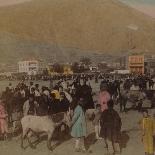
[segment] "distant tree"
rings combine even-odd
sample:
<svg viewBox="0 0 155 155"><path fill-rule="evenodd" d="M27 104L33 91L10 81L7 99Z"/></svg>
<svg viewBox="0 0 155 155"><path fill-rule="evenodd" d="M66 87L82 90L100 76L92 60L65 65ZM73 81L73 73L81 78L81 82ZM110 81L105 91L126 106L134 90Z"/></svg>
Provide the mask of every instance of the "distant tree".
<svg viewBox="0 0 155 155"><path fill-rule="evenodd" d="M91 59L87 57L82 57L80 60L81 63L87 66L91 64L92 64Z"/></svg>
<svg viewBox="0 0 155 155"><path fill-rule="evenodd" d="M72 69L74 73L79 73L79 63L78 62L74 62L72 65Z"/></svg>
<svg viewBox="0 0 155 155"><path fill-rule="evenodd" d="M63 73L64 72L63 67L63 65L58 64L60 63L55 63L53 66L53 68L54 72L61 73Z"/></svg>
<svg viewBox="0 0 155 155"><path fill-rule="evenodd" d="M103 70L107 68L107 63L98 63L98 68L99 70Z"/></svg>

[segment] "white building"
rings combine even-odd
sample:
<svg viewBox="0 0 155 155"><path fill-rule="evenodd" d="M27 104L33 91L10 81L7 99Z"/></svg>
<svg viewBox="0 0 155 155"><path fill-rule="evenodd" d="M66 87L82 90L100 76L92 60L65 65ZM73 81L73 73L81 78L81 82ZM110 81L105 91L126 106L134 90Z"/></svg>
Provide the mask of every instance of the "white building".
<svg viewBox="0 0 155 155"><path fill-rule="evenodd" d="M19 61L18 64L18 70L19 68L18 72L21 73L27 73L29 75L36 75L39 71L39 61L35 60L26 60L24 61Z"/></svg>

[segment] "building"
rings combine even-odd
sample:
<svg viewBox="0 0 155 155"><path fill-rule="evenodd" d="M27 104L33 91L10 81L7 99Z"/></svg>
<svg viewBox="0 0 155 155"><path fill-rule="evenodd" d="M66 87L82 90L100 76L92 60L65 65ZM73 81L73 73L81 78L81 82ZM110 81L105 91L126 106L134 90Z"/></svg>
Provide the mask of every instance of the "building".
<svg viewBox="0 0 155 155"><path fill-rule="evenodd" d="M109 73L114 74L125 75L130 74L130 71L128 70L115 70Z"/></svg>
<svg viewBox="0 0 155 155"><path fill-rule="evenodd" d="M155 55L147 55L145 58L145 67L146 73L151 75L155 75Z"/></svg>
<svg viewBox="0 0 155 155"><path fill-rule="evenodd" d="M109 62L107 65L107 67L115 69L120 69L120 62L116 61L117 62L113 61L115 62Z"/></svg>
<svg viewBox="0 0 155 155"><path fill-rule="evenodd" d="M98 72L99 71L99 67L94 65L92 66L93 65L89 66L89 70L92 72Z"/></svg>
<svg viewBox="0 0 155 155"><path fill-rule="evenodd" d="M18 64L18 72L21 73L27 73L29 75L34 75L38 74L39 70L39 61L35 60L26 60L22 61L19 61Z"/></svg>
<svg viewBox="0 0 155 155"><path fill-rule="evenodd" d="M127 61L128 57L129 56L123 56L119 58L120 66L120 68L124 70L128 69L128 59Z"/></svg>
<svg viewBox="0 0 155 155"><path fill-rule="evenodd" d="M144 74L145 70L145 64L144 55L133 55L129 56L129 58L128 66L130 73L139 74Z"/></svg>

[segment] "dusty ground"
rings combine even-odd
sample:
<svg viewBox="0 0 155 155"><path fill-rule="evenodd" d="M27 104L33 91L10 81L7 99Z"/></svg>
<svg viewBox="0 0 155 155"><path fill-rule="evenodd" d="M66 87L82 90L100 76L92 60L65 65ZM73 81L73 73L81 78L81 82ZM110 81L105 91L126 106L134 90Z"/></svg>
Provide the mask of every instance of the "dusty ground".
<svg viewBox="0 0 155 155"><path fill-rule="evenodd" d="M35 155L33 154L42 155L51 155L49 154L58 155L67 155L70 153L77 155L75 154L84 154L82 153L75 153L74 150L74 139L70 139L63 142L56 147L53 152L48 151L45 140L42 141L38 144L36 149L34 150L29 147L25 150L20 149L20 137L16 137L9 141L0 141L0 149L1 155ZM122 119L123 124L122 129L122 155L132 155L130 154L137 155L143 155L144 153L143 146L141 140L139 127L138 122L140 120L141 116L142 115L135 111L130 111L126 114L124 113L120 115ZM93 131L94 133L93 127L91 122L88 122L87 126L88 128L88 134L86 146L88 149L92 151L91 155L100 155L106 153L106 149L104 148L104 144L103 140L100 140L96 142L94 140L94 136ZM25 146L27 146L27 142L25 140ZM55 142L52 142L52 144L56 144L56 140ZM85 154L90 154L89 152Z"/></svg>
<svg viewBox="0 0 155 155"><path fill-rule="evenodd" d="M75 153L74 148L74 139L70 139L63 142L56 147L53 152L48 151L45 140L42 141L38 144L36 149L34 150L29 147L25 150L20 149L20 137L16 137L9 141L0 141L0 155L36 155L34 154L41 155L52 155L50 154L56 155L60 155L77 154L82 155L82 153ZM140 132L138 123L141 118L141 114L136 111L130 111L126 113L121 113L120 115L122 119L123 126L122 127L122 155L144 155L143 145L142 145ZM87 122L88 131L87 144L86 146L90 152L91 149L92 153L92 155L103 155L106 153L106 149L104 148L104 144L103 140L100 140L96 142L94 140L94 130L93 126L91 122ZM96 91L99 90L98 87L100 85L95 85L92 90ZM149 102L145 100L145 106L147 106ZM118 105L114 108L119 111L119 109ZM1 86L5 84L0 83L0 87ZM130 103L128 103L129 108L130 107ZM27 142L25 142L25 147L27 144ZM53 145L56 142L52 142ZM90 154L88 151L86 154Z"/></svg>

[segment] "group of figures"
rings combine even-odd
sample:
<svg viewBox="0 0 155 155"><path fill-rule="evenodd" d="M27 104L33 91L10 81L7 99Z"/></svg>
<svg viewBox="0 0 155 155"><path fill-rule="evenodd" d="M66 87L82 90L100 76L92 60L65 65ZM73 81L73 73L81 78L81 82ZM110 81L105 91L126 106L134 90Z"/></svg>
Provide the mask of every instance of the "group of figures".
<svg viewBox="0 0 155 155"><path fill-rule="evenodd" d="M153 144L153 138L155 131L154 126L155 123L153 118L149 116L148 111L143 108L143 103L146 98L149 99L151 104L148 108L153 110L155 102L154 82L153 78L145 76L135 76L121 77L117 80L115 76L103 75L89 75L81 74L83 75L65 76L59 76L50 79L50 86L41 86L33 82L21 81L14 88L11 83L10 83L4 92L2 93L0 103L0 124L1 134L5 140L8 135L10 126L12 126L12 132L15 132L19 122L21 122L22 132L22 141L21 145L24 149L24 139L27 137L31 147L34 147L30 140L30 136L34 135L39 132L45 132L48 136L47 146L51 150L50 142L54 132L54 130L60 128L63 124L65 130L71 129L70 135L75 138L75 151L80 152L86 152L84 141L87 135L87 123L86 114L91 109L93 110L91 119L93 123L96 137L97 140L103 139L108 153L116 154L121 153L121 149L119 146L121 134L121 130L122 122L118 112L114 108L115 105L120 105L120 112L126 112L131 109L143 112L143 117L141 123L141 128L143 132L142 137L145 148L146 155L153 155L154 151ZM92 85L93 82L97 86L101 80L99 93L93 92ZM62 119L57 122L53 121L52 117L58 114L63 114ZM129 108L126 107L129 101L135 104ZM97 97L97 101L93 101L95 97ZM138 92L135 96L135 91Z"/></svg>

